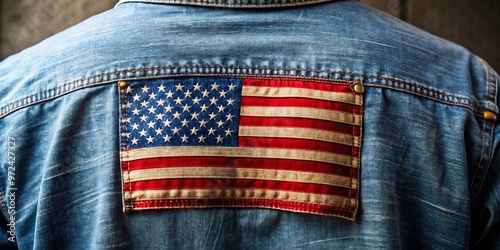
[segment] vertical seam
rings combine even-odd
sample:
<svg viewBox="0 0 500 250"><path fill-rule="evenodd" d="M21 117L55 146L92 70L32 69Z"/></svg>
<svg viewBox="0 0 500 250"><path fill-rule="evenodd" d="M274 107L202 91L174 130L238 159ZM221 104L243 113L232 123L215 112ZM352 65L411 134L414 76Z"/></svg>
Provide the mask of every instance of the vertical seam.
<svg viewBox="0 0 500 250"><path fill-rule="evenodd" d="M487 134L486 130L488 121L482 117L483 122L482 141L481 152L481 156L471 181L470 184L471 189L477 182L477 190L473 190L474 192L474 198L476 198L480 191L485 177L491 163L491 158L493 147L493 139L494 133L495 123L492 123L489 142L489 147L487 155L485 155L485 150L487 139ZM487 95L487 109L490 109L492 105L490 100L496 101L497 93L496 89L492 94L491 88L493 84L497 89L497 83L496 76L494 82L490 81L490 77L495 75L490 73L490 67L481 59L486 71ZM476 181L479 172L482 168L481 165L485 156L486 156L487 162L485 167L484 165L483 174L481 179Z"/></svg>
<svg viewBox="0 0 500 250"><path fill-rule="evenodd" d="M481 168L481 164L483 159L485 149L486 133L486 120L483 119L482 139L481 153L480 151L481 156L477 165L475 172L471 181L470 187L472 187L474 185L475 181L476 178L480 168Z"/></svg>
<svg viewBox="0 0 500 250"><path fill-rule="evenodd" d="M128 127L126 123L128 116L128 110L127 106L125 102L126 98L126 90L120 88L118 83L119 97L120 97L119 104L119 108L120 112L119 116L120 128L119 134L120 138L120 170L122 177L122 187L127 183L128 185L128 191L131 192L132 188L130 184L130 165L128 159L128 138L125 136L128 131ZM126 192L127 190L123 190L123 195L122 193L124 205L124 211L131 211L131 204L127 201ZM125 166L123 166L122 159L127 157L127 164L126 168L127 174L127 179L123 178L124 176L124 170ZM122 118L123 114L126 117Z"/></svg>
<svg viewBox="0 0 500 250"><path fill-rule="evenodd" d="M486 70L487 74L487 83L488 87L487 91L488 95L487 108L491 107L493 102L496 103L497 91L498 87L497 84L498 84L496 76L491 72L491 68L485 61L481 59ZM477 194L481 191L483 184L491 164L491 160L493 148L493 141L495 126L495 122L492 122L490 136L489 145L489 149L487 155L487 160L486 165L484 169L484 173L479 183ZM490 92L492 87L494 87L494 92ZM484 121L486 126L486 118ZM482 157L484 153L483 151Z"/></svg>
<svg viewBox="0 0 500 250"><path fill-rule="evenodd" d="M353 144L351 152L351 167L354 167L355 160L354 157L356 155L357 159L358 158L356 166L357 176L356 195L355 200L356 198L356 206L353 208L351 202L349 202L348 211L353 211L354 215L356 214L358 209L360 205L360 198L359 200L360 192L361 180L360 175L361 169L361 145L362 141L361 136L363 117L363 105L362 107L363 101L358 100L358 95L362 98L365 96L360 94L353 89L352 83L350 87L353 95L354 95L355 105L352 105L352 109L353 117L352 122L354 125L352 126ZM356 127L355 118L354 114L356 114L356 109L358 105L360 108L360 116L361 118L359 128L359 133L357 141L357 145L355 142L356 132ZM353 177L352 173L353 169L351 169L350 177L351 187L351 191L352 189ZM352 201L352 192L349 192L349 197ZM356 144L358 149L357 153L355 155Z"/></svg>

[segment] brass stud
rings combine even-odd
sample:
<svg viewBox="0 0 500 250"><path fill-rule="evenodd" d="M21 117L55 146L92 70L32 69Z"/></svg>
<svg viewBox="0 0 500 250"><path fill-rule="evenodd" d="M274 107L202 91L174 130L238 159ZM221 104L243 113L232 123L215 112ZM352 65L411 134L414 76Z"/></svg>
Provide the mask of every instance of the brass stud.
<svg viewBox="0 0 500 250"><path fill-rule="evenodd" d="M362 83L358 82L356 82L353 87L354 91L358 93L364 93L364 87Z"/></svg>
<svg viewBox="0 0 500 250"><path fill-rule="evenodd" d="M120 89L125 89L127 87L127 83L124 81L119 81L118 85Z"/></svg>
<svg viewBox="0 0 500 250"><path fill-rule="evenodd" d="M485 120L492 122L496 122L497 120L497 115L494 113L490 111L484 111L483 116Z"/></svg>

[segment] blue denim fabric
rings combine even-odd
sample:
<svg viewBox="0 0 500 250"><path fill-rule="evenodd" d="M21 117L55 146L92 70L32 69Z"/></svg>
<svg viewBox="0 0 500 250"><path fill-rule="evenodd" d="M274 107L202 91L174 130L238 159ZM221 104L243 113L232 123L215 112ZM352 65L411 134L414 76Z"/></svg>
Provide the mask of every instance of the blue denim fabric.
<svg viewBox="0 0 500 250"><path fill-rule="evenodd" d="M39 249L343 249L496 249L500 248L500 131L495 121L498 110L497 94L499 77L486 63L463 48L433 36L354 1L341 1L321 4L272 9L237 9L145 3L122 3L114 9L91 18L0 63L0 189L1 193L0 248ZM365 89L359 213L354 222L332 217L256 208L168 209L126 213L122 212L122 187L119 153L119 100L117 84L119 80L203 76L230 77L245 76L293 76L303 78L319 78L362 82Z"/></svg>

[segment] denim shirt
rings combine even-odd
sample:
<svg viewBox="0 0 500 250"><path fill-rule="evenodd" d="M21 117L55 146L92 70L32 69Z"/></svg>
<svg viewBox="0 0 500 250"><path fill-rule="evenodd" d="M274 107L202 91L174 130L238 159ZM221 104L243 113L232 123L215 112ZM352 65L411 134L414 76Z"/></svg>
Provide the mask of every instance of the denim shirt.
<svg viewBox="0 0 500 250"><path fill-rule="evenodd" d="M498 249L500 245L500 132L496 124L499 113L497 96L499 76L485 62L462 47L429 34L355 1L218 0L204 1L125 1L113 9L89 19L9 58L0 63L0 248L39 249L300 249ZM207 141L218 147L199 146Z"/></svg>

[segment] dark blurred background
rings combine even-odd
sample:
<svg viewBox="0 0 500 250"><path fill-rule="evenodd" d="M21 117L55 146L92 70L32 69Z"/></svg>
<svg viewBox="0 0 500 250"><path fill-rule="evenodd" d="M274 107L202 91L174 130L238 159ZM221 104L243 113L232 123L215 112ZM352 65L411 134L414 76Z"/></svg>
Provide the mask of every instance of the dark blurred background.
<svg viewBox="0 0 500 250"><path fill-rule="evenodd" d="M496 71L500 73L500 0L360 0L363 2L414 25L446 39L453 41L467 48L490 63ZM75 24L91 16L111 8L116 4L117 0L0 0L0 60L40 41L47 37Z"/></svg>

